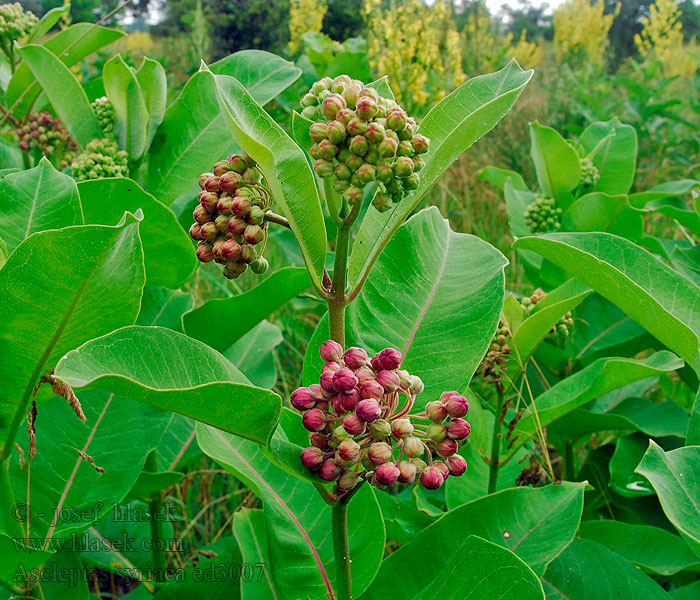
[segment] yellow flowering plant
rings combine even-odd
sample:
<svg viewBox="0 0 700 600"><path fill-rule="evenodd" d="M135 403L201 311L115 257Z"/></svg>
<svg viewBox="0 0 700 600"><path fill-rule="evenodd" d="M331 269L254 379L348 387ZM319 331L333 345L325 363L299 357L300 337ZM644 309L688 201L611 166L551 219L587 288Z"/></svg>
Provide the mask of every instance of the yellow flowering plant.
<svg viewBox="0 0 700 600"><path fill-rule="evenodd" d="M300 49L303 39L304 34L308 32L321 32L322 28L323 19L327 11L327 3L323 0L290 0L290 14L289 21L290 41L288 45L291 54L295 54Z"/></svg>
<svg viewBox="0 0 700 600"><path fill-rule="evenodd" d="M605 61L605 54L608 44L608 33L620 9L620 3L616 5L614 12L605 14L605 3L601 0L592 3L588 0L567 0L555 11L553 20L554 28L554 45L557 62L561 64L574 62L579 63L592 63L596 65L602 65Z"/></svg>

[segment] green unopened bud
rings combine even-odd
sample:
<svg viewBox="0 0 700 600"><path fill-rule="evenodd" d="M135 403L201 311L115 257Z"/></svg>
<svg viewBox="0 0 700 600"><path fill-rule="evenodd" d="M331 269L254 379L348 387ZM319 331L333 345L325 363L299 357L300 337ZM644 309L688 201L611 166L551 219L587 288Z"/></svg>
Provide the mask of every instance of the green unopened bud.
<svg viewBox="0 0 700 600"><path fill-rule="evenodd" d="M351 109L355 109L357 101L359 97L359 90L354 86L350 85L344 88L342 93L347 105Z"/></svg>
<svg viewBox="0 0 700 600"><path fill-rule="evenodd" d="M316 95L311 93L306 93L302 98L300 103L303 108L314 106L316 106L318 102L318 99Z"/></svg>
<svg viewBox="0 0 700 600"><path fill-rule="evenodd" d="M328 160L322 159L317 159L314 164L314 170L318 176L324 178L331 177L334 173L334 167L332 162Z"/></svg>
<svg viewBox="0 0 700 600"><path fill-rule="evenodd" d="M413 136L411 142L414 149L417 154L421 154L426 153L429 149L429 142L428 138L420 134Z"/></svg>
<svg viewBox="0 0 700 600"><path fill-rule="evenodd" d="M376 167L376 176L377 180L385 183L393 179L394 175L393 169L390 163L384 162L380 162Z"/></svg>
<svg viewBox="0 0 700 600"><path fill-rule="evenodd" d="M398 108L394 108L388 112L386 118L387 122L387 126L391 129L395 131L399 131L403 130L406 126L407 115L402 109Z"/></svg>
<svg viewBox="0 0 700 600"><path fill-rule="evenodd" d="M332 183L333 189L340 194L342 194L349 188L351 184L349 180L341 179L335 179Z"/></svg>
<svg viewBox="0 0 700 600"><path fill-rule="evenodd" d="M369 149L369 142L365 137L361 135L357 135L351 139L349 148L352 153L359 156L364 156Z"/></svg>
<svg viewBox="0 0 700 600"><path fill-rule="evenodd" d="M403 186L404 190L409 191L414 190L418 188L420 183L420 177L417 173L413 173L408 177L403 180Z"/></svg>
<svg viewBox="0 0 700 600"><path fill-rule="evenodd" d="M392 200L390 195L382 192L378 192L375 196L372 202L373 207L380 212L385 212L391 208L392 204Z"/></svg>
<svg viewBox="0 0 700 600"><path fill-rule="evenodd" d="M414 428L409 418L401 418L393 421L391 425L392 434L395 438L400 439L404 439L408 438L413 434Z"/></svg>
<svg viewBox="0 0 700 600"><path fill-rule="evenodd" d="M245 230L243 235L245 240L248 244L255 245L261 242L264 238L264 231L257 225L248 225Z"/></svg>
<svg viewBox="0 0 700 600"><path fill-rule="evenodd" d="M360 95L362 97L367 97L371 98L376 102L380 101L379 100L379 94L377 90L373 88L365 87L361 90Z"/></svg>
<svg viewBox="0 0 700 600"><path fill-rule="evenodd" d="M269 262L262 256L255 259L250 265L252 271L257 274L261 274L265 272L269 269Z"/></svg>
<svg viewBox="0 0 700 600"><path fill-rule="evenodd" d="M402 156L411 157L415 155L415 151L410 141L404 140L405 141L400 141L397 152L398 156Z"/></svg>
<svg viewBox="0 0 700 600"><path fill-rule="evenodd" d="M333 120L341 109L346 108L346 104L344 98L340 95L336 93L332 93L323 101L322 108L322 112L325 117L330 120Z"/></svg>
<svg viewBox="0 0 700 600"><path fill-rule="evenodd" d="M322 159L328 160L332 160L337 155L338 151L338 147L332 143L328 139L324 139L319 142L317 152L318 156Z"/></svg>
<svg viewBox="0 0 700 600"><path fill-rule="evenodd" d="M373 165L365 163L355 172L362 184L367 184L374 181L376 169Z"/></svg>
<svg viewBox="0 0 700 600"><path fill-rule="evenodd" d="M259 225L263 223L265 215L265 211L257 205L252 205L250 211L246 217L249 224L254 225Z"/></svg>
<svg viewBox="0 0 700 600"><path fill-rule="evenodd" d="M341 144L346 138L347 134L346 129L344 124L339 121L335 120L328 123L327 130L328 139L334 144Z"/></svg>
<svg viewBox="0 0 700 600"><path fill-rule="evenodd" d="M348 122L346 126L347 133L352 136L364 135L367 129L369 124L365 121L359 118L355 117Z"/></svg>
<svg viewBox="0 0 700 600"><path fill-rule="evenodd" d="M413 161L409 157L403 156L399 156L394 163L393 168L395 175L400 178L404 178L408 177L412 174L413 170Z"/></svg>
<svg viewBox="0 0 700 600"><path fill-rule="evenodd" d="M337 482L338 488L343 491L348 491L354 488L357 484L359 480L359 473L348 469L343 471L343 472Z"/></svg>
<svg viewBox="0 0 700 600"><path fill-rule="evenodd" d="M356 116L355 112L349 108L344 108L339 111L336 115L335 120L341 123L346 127Z"/></svg>
<svg viewBox="0 0 700 600"><path fill-rule="evenodd" d="M445 426L440 423L431 423L427 431L428 436L434 441L438 443L445 439L447 434L447 430Z"/></svg>
<svg viewBox="0 0 700 600"><path fill-rule="evenodd" d="M360 167L364 162L363 157L355 154L351 154L345 161L346 166L353 172L360 168Z"/></svg>
<svg viewBox="0 0 700 600"><path fill-rule="evenodd" d="M398 142L390 137L386 137L378 144L377 149L381 157L386 158L392 158L395 156L398 149Z"/></svg>
<svg viewBox="0 0 700 600"><path fill-rule="evenodd" d="M301 113L303 117L309 120L314 121L318 119L320 115L320 109L316 106L308 106L303 109Z"/></svg>
<svg viewBox="0 0 700 600"><path fill-rule="evenodd" d="M363 193L361 189L353 185L349 186L343 194L344 199L350 204L358 204L362 202L363 197Z"/></svg>
<svg viewBox="0 0 700 600"><path fill-rule="evenodd" d="M334 173L337 179L342 180L349 180L352 175L352 173L346 164L340 163L335 168Z"/></svg>
<svg viewBox="0 0 700 600"><path fill-rule="evenodd" d="M231 154L227 159L231 170L241 175L248 167L248 162L245 157L239 154Z"/></svg>
<svg viewBox="0 0 700 600"><path fill-rule="evenodd" d="M383 440L389 437L392 433L392 424L384 419L377 419L370 424L369 428L370 438L377 440Z"/></svg>
<svg viewBox="0 0 700 600"><path fill-rule="evenodd" d="M414 164L414 171L417 172L421 171L425 165L425 163L422 157L418 155L413 155L412 160Z"/></svg>
<svg viewBox="0 0 700 600"><path fill-rule="evenodd" d="M417 458L421 456L425 450L425 447L423 443L419 438L410 436L405 439L402 446L404 455L405 455L409 458Z"/></svg>
<svg viewBox="0 0 700 600"><path fill-rule="evenodd" d="M315 142L320 142L328 137L328 124L321 122L316 122L311 125L309 129L309 134L311 139Z"/></svg>

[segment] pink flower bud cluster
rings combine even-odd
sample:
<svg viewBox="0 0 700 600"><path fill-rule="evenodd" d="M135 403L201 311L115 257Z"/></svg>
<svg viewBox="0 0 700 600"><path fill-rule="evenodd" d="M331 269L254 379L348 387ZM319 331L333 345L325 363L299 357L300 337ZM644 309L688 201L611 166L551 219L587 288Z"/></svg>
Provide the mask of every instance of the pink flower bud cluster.
<svg viewBox="0 0 700 600"><path fill-rule="evenodd" d="M245 154L239 155L235 154L215 164L212 172L202 174L199 179L200 192L198 196L199 203L194 210L193 215L195 222L188 231L194 240L198 241L197 256L201 262L215 261L224 265L223 274L230 279L235 279L244 273L249 266L254 273L264 273L269 266L267 261L255 247L267 238L265 215L272 205L272 197L255 161Z"/></svg>
<svg viewBox="0 0 700 600"><path fill-rule="evenodd" d="M338 493L348 492L363 480L379 487L419 481L426 489L438 489L450 475L461 476L468 466L463 457L457 454L459 443L469 437L470 425L464 418L469 410L468 400L456 392L444 392L438 400L428 403L424 412L412 413L416 397L425 389L421 379L401 369L402 355L397 349L386 348L370 358L362 348L352 347L345 350L337 342L330 340L321 344L320 353L324 363L319 383L296 389L291 396L292 406L303 413L302 424L309 432L310 446L301 452L301 462L310 470L317 473L323 480L336 483Z"/></svg>
<svg viewBox="0 0 700 600"><path fill-rule="evenodd" d="M67 130L63 126L60 120L52 115L48 109L42 112L30 113L23 124L17 127L15 134L19 141L20 149L27 152L36 153L46 156L51 159L53 163L60 168L64 168L69 165L76 153L77 147Z"/></svg>

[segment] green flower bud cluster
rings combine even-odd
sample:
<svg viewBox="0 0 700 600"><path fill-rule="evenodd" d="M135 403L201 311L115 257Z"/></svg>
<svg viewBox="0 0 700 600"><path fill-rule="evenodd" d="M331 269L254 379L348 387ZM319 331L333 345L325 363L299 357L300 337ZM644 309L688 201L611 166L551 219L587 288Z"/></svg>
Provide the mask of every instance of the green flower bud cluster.
<svg viewBox="0 0 700 600"><path fill-rule="evenodd" d="M557 231L560 228L562 211L556 204L555 199L542 196L536 196L534 200L528 207L524 215L525 221L533 234L544 233Z"/></svg>
<svg viewBox="0 0 700 600"><path fill-rule="evenodd" d="M119 150L117 143L105 138L93 140L87 144L85 151L77 156L71 165L72 175L78 181L90 180L115 177L126 177L128 173L128 156L127 152Z"/></svg>
<svg viewBox="0 0 700 600"><path fill-rule="evenodd" d="M104 133L113 133L114 121L115 116L114 107L110 100L105 95L94 100L91 104L91 106L96 116L100 127Z"/></svg>
<svg viewBox="0 0 700 600"><path fill-rule="evenodd" d="M461 476L468 466L463 457L457 454L459 444L470 435L470 424L464 419L469 409L468 400L456 392L444 392L438 400L428 403L424 411L412 413L416 397L425 388L420 378L401 369L402 354L394 348L385 348L371 358L361 347L351 347L346 350L334 340L328 340L321 345L320 353L324 363L319 383L296 389L291 396L291 405L303 413L302 424L309 432L310 446L300 453L302 464L326 482L336 482L335 495L339 497L362 481L381 487L402 483L409 484L419 481L426 489L438 489L450 475Z"/></svg>
<svg viewBox="0 0 700 600"><path fill-rule="evenodd" d="M491 383L500 382L503 370L510 352L508 341L510 337L510 331L506 323L501 319L486 355L482 360L479 368L482 375L486 378L490 378Z"/></svg>
<svg viewBox="0 0 700 600"><path fill-rule="evenodd" d="M38 22L38 18L30 11L24 11L22 7L19 3L10 3L0 5L0 36L3 48L7 46L11 48L14 41L20 40L29 34Z"/></svg>
<svg viewBox="0 0 700 600"><path fill-rule="evenodd" d="M55 164L61 168L67 167L72 159L77 148L69 133L62 125L59 119L53 116L50 111L46 110L42 112L29 114L24 124L18 127L15 132L19 142L20 149L29 152L37 151L54 160Z"/></svg>
<svg viewBox="0 0 700 600"><path fill-rule="evenodd" d="M379 188L372 203L379 211L387 211L407 193L418 188L420 180L419 172L424 166L422 155L429 150L429 139L417 132L416 122L393 100L380 97L377 91L346 75L340 75L334 79L327 77L315 83L301 101L302 115L314 122L309 131L313 144L310 153L314 161L314 170L320 178L333 178L333 187L350 205L362 202L365 186L376 182Z"/></svg>
<svg viewBox="0 0 700 600"><path fill-rule="evenodd" d="M585 189L593 189L598 182L600 177L598 169L590 158L580 158L581 178L581 186Z"/></svg>
<svg viewBox="0 0 700 600"><path fill-rule="evenodd" d="M269 266L268 262L262 255L265 245L258 252L255 246L267 240L267 223L264 218L272 205L271 193L256 162L245 153L230 155L227 159L217 162L211 172L202 174L199 179L200 192L198 197L199 203L192 214L195 220L189 231L192 238L198 242L197 257L203 263L213 261L224 265L223 274L230 279L238 278L250 267L255 274L265 273Z"/></svg>
<svg viewBox="0 0 700 600"><path fill-rule="evenodd" d="M568 311L565 315L561 317L557 323L552 327L548 333L552 334L556 333L563 337L568 336L573 326L573 317L571 311ZM527 316L529 315L537 303L547 295L541 288L537 288L531 296L522 298L520 302Z"/></svg>

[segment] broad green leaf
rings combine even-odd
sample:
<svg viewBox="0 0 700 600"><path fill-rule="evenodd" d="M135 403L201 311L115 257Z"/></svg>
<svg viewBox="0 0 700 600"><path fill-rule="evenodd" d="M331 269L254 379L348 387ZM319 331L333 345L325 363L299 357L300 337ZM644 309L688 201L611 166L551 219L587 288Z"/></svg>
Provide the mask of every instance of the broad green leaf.
<svg viewBox="0 0 700 600"><path fill-rule="evenodd" d="M681 587L677 587L669 591L669 596L674 600L696 600L700 595L700 580L693 583Z"/></svg>
<svg viewBox="0 0 700 600"><path fill-rule="evenodd" d="M241 600L276 600L277 596L268 567L269 563L267 544L267 538L265 534L265 524L263 511L244 508L236 513L233 522L233 532L243 556L243 568L254 573L253 577L246 576L241 578Z"/></svg>
<svg viewBox="0 0 700 600"><path fill-rule="evenodd" d="M525 183L521 174L514 171L493 166L488 166L483 169L479 175L479 179L483 179L487 181L492 185L502 190L503 190L508 179L510 179L514 189L521 191L529 191L527 186Z"/></svg>
<svg viewBox="0 0 700 600"><path fill-rule="evenodd" d="M576 145L577 150L581 156L590 158L597 169L600 177L594 189L595 191L612 195L627 194L633 182L636 168L637 140L637 135L635 130L632 126L620 123L617 119L605 122L595 122L588 126L581 135Z"/></svg>
<svg viewBox="0 0 700 600"><path fill-rule="evenodd" d="M146 277L149 285L161 285L173 288L180 286L191 277L198 265L191 239L179 224L172 211L146 192L133 180L126 178L109 178L82 182L78 184L78 189L85 221L89 223L115 223L124 211L135 211L140 208L145 216L140 226L146 270Z"/></svg>
<svg viewBox="0 0 700 600"><path fill-rule="evenodd" d="M7 246L5 242L0 237L0 269L3 267L7 260L8 254Z"/></svg>
<svg viewBox="0 0 700 600"><path fill-rule="evenodd" d="M686 437L686 445L700 445L700 390L698 390L691 412Z"/></svg>
<svg viewBox="0 0 700 600"><path fill-rule="evenodd" d="M127 65L119 54L105 63L103 70L103 76L106 95L113 104L115 116L114 131L120 148L127 151L131 161L137 161L143 154L146 149L149 123L150 119L145 97L135 70ZM154 92L153 102L158 102Z"/></svg>
<svg viewBox="0 0 700 600"><path fill-rule="evenodd" d="M247 90L257 103L264 106L298 79L302 71L292 63L275 54L260 50L250 49L236 52L210 65L211 72L217 75L228 75L237 79Z"/></svg>
<svg viewBox="0 0 700 600"><path fill-rule="evenodd" d="M42 45L57 57L65 66L70 67L77 63L86 56L124 36L123 32L88 23L77 23L51 37ZM12 106L22 97L13 113L17 118L25 119L41 91L31 70L27 64L23 63L18 66L7 88L6 100L7 106Z"/></svg>
<svg viewBox="0 0 700 600"><path fill-rule="evenodd" d="M572 191L579 185L581 176L580 160L574 148L554 129L535 122L530 125L531 151L531 156L535 165L538 182L543 193L547 196L555 199L563 209L567 209L573 201Z"/></svg>
<svg viewBox="0 0 700 600"><path fill-rule="evenodd" d="M143 470L127 496L127 500L139 499L140 500L146 500L154 495L175 485L183 479L183 473L178 471L149 471ZM169 417L174 416L174 413L167 413Z"/></svg>
<svg viewBox="0 0 700 600"><path fill-rule="evenodd" d="M27 44L41 39L62 17L68 13L71 5L67 4L66 5L53 8L44 14L39 21L33 28L27 40Z"/></svg>
<svg viewBox="0 0 700 600"><path fill-rule="evenodd" d="M198 447L195 437L195 431L196 421L177 413L171 413L172 418L165 430L157 449L158 468L162 471L170 471L179 469L193 459L201 457L201 453Z"/></svg>
<svg viewBox="0 0 700 600"><path fill-rule="evenodd" d="M699 337L700 333L700 311L696 308L700 288L645 250L625 239L605 233L559 233L517 240L513 247L535 251L547 259L565 269L619 307L672 350L687 361L696 372L700 371Z"/></svg>
<svg viewBox="0 0 700 600"><path fill-rule="evenodd" d="M689 179L680 180L662 183L647 190L629 195L631 205L639 208L643 208L652 203L668 199L680 198L684 196L700 186L700 181Z"/></svg>
<svg viewBox="0 0 700 600"><path fill-rule="evenodd" d="M668 600L668 595L661 586L622 557L599 544L588 540L576 539L549 567L542 580L548 600L624 600L628 598L643 598L647 600Z"/></svg>
<svg viewBox="0 0 700 600"><path fill-rule="evenodd" d="M279 419L281 399L272 392L252 386L240 372L219 353L200 342L172 330L158 327L130 326L86 343L60 360L56 368L56 376L75 388L100 388L187 416L263 444L267 443Z"/></svg>
<svg viewBox="0 0 700 600"><path fill-rule="evenodd" d="M513 553L495 544L473 535L456 521L452 521L452 527L441 526L442 521L451 517L449 513L435 524L423 530L412 541L391 554L383 562L379 574L362 600L378 600L390 597L414 600L429 600L438 598L442 600L503 600L516 598L520 600L544 600L542 585L533 571ZM433 531L440 531L441 537L433 537Z"/></svg>
<svg viewBox="0 0 700 600"><path fill-rule="evenodd" d="M182 315L194 307L195 301L193 296L180 290L172 290L167 288L147 285L144 290L141 308L136 325L167 327L179 332L182 328Z"/></svg>
<svg viewBox="0 0 700 600"><path fill-rule="evenodd" d="M254 385L271 390L277 381L277 370L272 352L283 340L282 330L278 326L264 320L239 339L222 354L241 371Z"/></svg>
<svg viewBox="0 0 700 600"><path fill-rule="evenodd" d="M265 514L265 526L268 542L269 566L275 586L285 598L296 599L326 600L336 576L331 535L331 510L311 484L294 477L266 458L255 444L208 427L197 424L198 441L204 452L251 487L262 500ZM371 486L363 486L348 505L348 526L353 533L350 537L350 555L353 567L352 580L354 594L359 597L372 580L380 564L384 548L384 524Z"/></svg>
<svg viewBox="0 0 700 600"><path fill-rule="evenodd" d="M558 556L573 540L580 523L586 482L578 483L563 482L557 485L549 485L543 488L518 487L504 490L470 502L450 511L427 530L426 535L431 534L439 539L446 538L450 540L449 531L467 532L500 545L515 553L539 575L544 572L548 564ZM445 539L444 552L448 555L457 550ZM451 544L459 540L452 539Z"/></svg>
<svg viewBox="0 0 700 600"><path fill-rule="evenodd" d="M689 446L666 452L651 439L648 450L636 470L649 480L656 491L664 511L671 522L678 530L696 555L700 556L700 505L697 501L700 497L700 446Z"/></svg>
<svg viewBox="0 0 700 600"><path fill-rule="evenodd" d="M574 201L562 217L562 226L564 230L584 232L606 232L624 237L633 241L642 239L644 226L643 212L631 206L626 195L613 196L599 192L594 192L585 195Z"/></svg>
<svg viewBox="0 0 700 600"><path fill-rule="evenodd" d="M0 582L9 583L20 585L25 581L25 577L20 577L19 581L15 580L19 569L19 565L22 565L22 570L29 571L45 563L51 556L51 552L33 548L35 545L33 541L29 542L30 546L26 545L21 538L17 539L0 532L0 551L4 559L0 564ZM0 588L0 597L4 600L12 600L12 597L7 590Z"/></svg>
<svg viewBox="0 0 700 600"><path fill-rule="evenodd" d="M41 376L55 365L58 359L71 349L90 339L134 322L138 313L145 277L137 221L129 214L125 221L116 227L94 226L73 227L33 234L17 247L0 272L0 356L0 378L4 383L0 406L0 430L4 431L0 443L0 456L7 456L13 447L6 444L13 439L26 414L26 407Z"/></svg>
<svg viewBox="0 0 700 600"><path fill-rule="evenodd" d="M183 316L184 329L187 334L206 343L213 348L223 352L275 310L292 298L301 293L309 287L309 279L305 269L300 267L285 267L275 272L250 290L229 298L216 298L208 301Z"/></svg>
<svg viewBox="0 0 700 600"><path fill-rule="evenodd" d="M50 162L44 156L37 167L23 171L12 173L0 179L0 230L10 252L16 248L26 237L36 232L71 225L85 223L83 211L75 182L72 178L54 169ZM111 224L116 223L123 214L123 209Z"/></svg>
<svg viewBox="0 0 700 600"><path fill-rule="evenodd" d="M85 93L73 74L61 60L45 47L34 45L28 45L16 50L31 70L34 76L41 86L57 114L78 146L84 148L91 140L104 137Z"/></svg>
<svg viewBox="0 0 700 600"><path fill-rule="evenodd" d="M188 81L179 97L169 106L151 146L148 169L148 189L167 205L171 205L176 199L192 190L192 197L196 197L198 176L202 173L210 171L214 163L230 154L231 142L230 132L221 114L212 79L200 71ZM273 54L256 50L245 50L231 55L212 65L212 73L229 75L237 78L259 104L264 105L298 78L300 70L291 63Z"/></svg>
<svg viewBox="0 0 700 600"><path fill-rule="evenodd" d="M529 205L534 201L536 194L527 190L518 189L512 179L508 178L504 184L504 196L509 223L512 235L517 238L533 234L525 220L525 214Z"/></svg>
<svg viewBox="0 0 700 600"><path fill-rule="evenodd" d="M395 495L382 491L374 491L380 506L385 525L387 529L387 538L403 545L411 541L419 532L432 523L435 519L418 510L414 498L409 493L411 488L406 488Z"/></svg>
<svg viewBox="0 0 700 600"><path fill-rule="evenodd" d="M223 115L235 140L259 165L264 172L276 205L287 218L297 240L314 287L320 290L326 255L326 230L315 178L303 151L251 96L239 81L231 77L204 72L214 80L216 92Z"/></svg>
<svg viewBox="0 0 700 600"><path fill-rule="evenodd" d="M653 495L654 491L648 481L634 471L642 458L648 445L648 437L640 435L631 435L626 437L621 437L616 441L614 453L608 465L610 474L609 487L621 496L628 498L635 498Z"/></svg>
<svg viewBox="0 0 700 600"><path fill-rule="evenodd" d="M661 575L672 575L682 570L700 568L700 559L693 554L685 542L679 537L661 528L606 520L582 522L579 531L579 536L602 545L634 564L649 572Z"/></svg>
<svg viewBox="0 0 700 600"><path fill-rule="evenodd" d="M377 80L366 85L370 88L376 89L380 96L391 100L395 100L395 97L393 91L390 86L388 81L388 77L389 76L385 75Z"/></svg>
<svg viewBox="0 0 700 600"><path fill-rule="evenodd" d="M424 155L425 166L421 173L421 181L419 188L406 197L391 211L380 213L375 208L370 208L364 218L354 243L349 266L349 283L354 286L368 276L375 261L393 235L447 168L468 148L477 140L490 131L509 111L532 76L532 71L523 71L513 60L502 70L492 74L475 77L467 81L432 108L421 123L418 132L431 139L430 151Z"/></svg>
<svg viewBox="0 0 700 600"><path fill-rule="evenodd" d="M473 236L453 232L434 206L418 213L399 229L378 261L360 295L348 308L346 318L346 346L358 345L371 354L387 347L396 348L405 356L401 367L422 378L426 389L417 399L416 408L419 409L445 391L465 388L485 353L497 324L504 296L504 268L507 261L495 248ZM319 380L321 364L317 349L328 336L327 318L323 318L309 345L304 366L304 380L309 383Z"/></svg>
<svg viewBox="0 0 700 600"><path fill-rule="evenodd" d="M656 402L648 398L629 398L608 411L577 409L549 425L548 432L567 440L574 441L590 433L601 431L640 431L651 437L663 437L668 436L685 437L689 422L689 413L672 400Z"/></svg>
<svg viewBox="0 0 700 600"><path fill-rule="evenodd" d="M113 512L114 505L125 498L139 477L147 454L158 442L170 418L169 413L108 392L95 391L87 392L77 392L88 422L82 423L62 398L53 397L39 404L37 423L37 454L31 461L31 531L33 536L51 539L62 538L84 530L105 515ZM15 448L10 465L10 473L16 502L27 502L27 470L19 467L19 453ZM29 445L26 427L22 427L18 441L26 456ZM99 472L78 452L86 452L104 472ZM117 440L125 439L125 431L128 442L117 445Z"/></svg>
<svg viewBox="0 0 700 600"><path fill-rule="evenodd" d="M651 355L648 359L639 360L624 358L606 358L600 359L556 384L535 399L534 408L530 405L526 410L514 430L514 434L520 436L512 447L518 448L536 433L538 426L545 427L557 419L590 401L606 393L629 383L666 372L672 372L682 367L683 362L670 352L662 351Z"/></svg>
<svg viewBox="0 0 700 600"><path fill-rule="evenodd" d="M135 74L143 96L148 115L147 137L146 139L145 148L148 149L159 125L163 120L166 108L167 100L167 77L164 69L160 63L145 56L142 64Z"/></svg>

